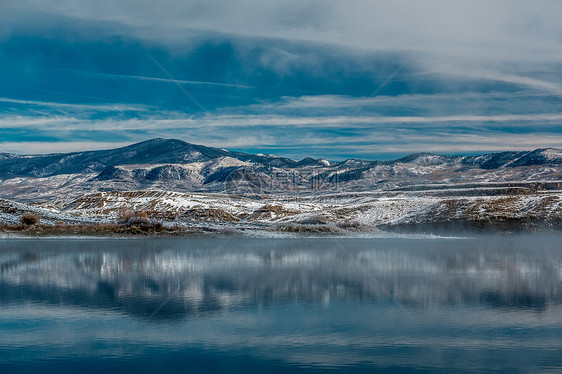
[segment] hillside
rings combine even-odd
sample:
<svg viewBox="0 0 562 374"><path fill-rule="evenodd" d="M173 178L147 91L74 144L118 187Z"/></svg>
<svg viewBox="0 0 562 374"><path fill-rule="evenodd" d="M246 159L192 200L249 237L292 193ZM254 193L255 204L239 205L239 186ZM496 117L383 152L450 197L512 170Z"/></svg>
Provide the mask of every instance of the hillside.
<svg viewBox="0 0 562 374"><path fill-rule="evenodd" d="M398 189L425 189L428 185L446 188L459 185L485 186L491 184L559 182L562 178L562 151L555 149L540 149L528 152L506 152L476 156L445 156L426 153L414 154L392 161L347 160L340 162L331 162L321 159L306 158L300 161L269 155L256 155L196 145L177 140L154 139L126 147L110 150L41 155L0 154L0 196L21 201L42 201L64 196L79 196L95 192L158 189L181 192L202 192L252 194L354 191L378 191ZM550 183L545 183L544 188L559 188Z"/></svg>
<svg viewBox="0 0 562 374"><path fill-rule="evenodd" d="M287 229L287 225L331 225L340 227L430 230L445 228L477 228L492 227L509 230L514 229L560 228L562 217L560 206L562 195L562 151L557 149L542 149L526 152L506 152L473 156L450 156L425 153L414 154L392 161L375 161L351 159L339 162L308 158L298 161L271 155L255 155L196 145L177 140L155 139L125 147L111 150L42 155L0 154L0 221L8 223L17 222L22 212L31 210L45 218L44 222L114 222L124 208L146 212L153 219L185 225L220 223L232 225L268 225Z"/></svg>

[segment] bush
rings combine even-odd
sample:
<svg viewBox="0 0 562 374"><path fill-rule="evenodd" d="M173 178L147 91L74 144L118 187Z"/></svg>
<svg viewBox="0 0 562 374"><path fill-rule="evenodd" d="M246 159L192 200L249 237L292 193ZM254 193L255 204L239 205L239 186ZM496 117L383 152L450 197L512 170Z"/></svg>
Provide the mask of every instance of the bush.
<svg viewBox="0 0 562 374"><path fill-rule="evenodd" d="M143 211L136 212L128 208L123 208L123 209L119 217L119 223L128 225L149 224L150 222L149 218L147 213Z"/></svg>
<svg viewBox="0 0 562 374"><path fill-rule="evenodd" d="M360 223L356 221L346 221L342 222L335 223L338 228L350 231L368 231L369 227Z"/></svg>
<svg viewBox="0 0 562 374"><path fill-rule="evenodd" d="M278 231L285 232L297 233L310 234L330 234L328 233L336 234L340 234L345 232L338 227L334 225L330 224L323 225L313 224L306 224L292 223L290 224L284 224L278 226Z"/></svg>
<svg viewBox="0 0 562 374"><path fill-rule="evenodd" d="M151 222L148 217L140 216L134 216L130 218L129 219L126 223L128 225L144 225L151 224Z"/></svg>
<svg viewBox="0 0 562 374"><path fill-rule="evenodd" d="M118 222L121 223L126 224L134 215L134 211L129 208L123 208L118 218Z"/></svg>
<svg viewBox="0 0 562 374"><path fill-rule="evenodd" d="M26 225L29 226L37 224L40 222L40 217L36 214L29 212L27 212L22 214L20 221L22 225Z"/></svg>
<svg viewBox="0 0 562 374"><path fill-rule="evenodd" d="M325 225L329 223L328 219L325 217L321 215L317 214L318 215L314 215L307 217L303 218L297 221L298 224L305 225Z"/></svg>

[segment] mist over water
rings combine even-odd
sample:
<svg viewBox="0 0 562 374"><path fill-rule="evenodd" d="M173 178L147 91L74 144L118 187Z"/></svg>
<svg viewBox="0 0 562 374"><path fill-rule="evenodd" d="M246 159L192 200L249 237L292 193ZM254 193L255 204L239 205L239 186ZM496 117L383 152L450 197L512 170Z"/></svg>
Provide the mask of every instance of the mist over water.
<svg viewBox="0 0 562 374"><path fill-rule="evenodd" d="M559 235L519 235L466 238L296 239L246 239L32 240L0 240L0 366L2 372L56 372L63 370L122 372L132 370L139 372L207 372L213 370L233 372L271 372L336 370L354 372L370 371L407 372L517 372L562 370L562 349L559 344L562 333L562 252Z"/></svg>

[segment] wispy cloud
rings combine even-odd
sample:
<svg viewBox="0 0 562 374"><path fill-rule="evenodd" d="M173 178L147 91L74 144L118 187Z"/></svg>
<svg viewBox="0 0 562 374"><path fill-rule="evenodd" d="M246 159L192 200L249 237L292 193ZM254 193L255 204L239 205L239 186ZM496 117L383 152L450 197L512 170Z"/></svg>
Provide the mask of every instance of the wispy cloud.
<svg viewBox="0 0 562 374"><path fill-rule="evenodd" d="M83 71L79 71L79 73L91 76L98 77L113 79L124 79L145 81L165 83L188 85L210 86L217 87L229 87L236 88L251 89L255 87L244 85L232 84L216 82L202 81L196 81L176 79L171 79L155 77L132 75L113 74L107 73L100 73Z"/></svg>
<svg viewBox="0 0 562 374"><path fill-rule="evenodd" d="M41 145L33 152L43 152L56 149L79 150L95 148L96 142L86 141L83 145L81 139L97 137L106 149L107 142L123 144L155 137L179 138L194 143L254 152L272 151L290 157L296 157L312 155L332 158L365 157L376 158L385 153L402 154L424 151L449 153L530 149L562 146L562 113L556 114L474 116L416 117L354 117L345 128L339 127L346 117L250 116L219 116L220 128L215 118L201 117L152 118L138 119L109 119L101 120L64 117L43 118L39 117L10 117L0 119L0 132L14 133L13 129L19 129L18 136L25 144L18 148L15 141L8 136L0 144L0 151L25 152L33 144ZM25 141L26 137L38 137L38 142ZM61 147L47 145L47 143L67 144ZM42 136L49 136L49 141L42 141ZM123 139L120 143L110 139Z"/></svg>
<svg viewBox="0 0 562 374"><path fill-rule="evenodd" d="M265 150L269 153L274 153L298 159L308 156L324 157L333 160L341 160L351 157L369 159L384 159L397 157L416 152L430 152L446 154L469 154L517 150L522 151L551 147L560 148L562 144L562 137L558 134L552 134L545 133L524 136L499 134L493 135L469 135L461 138L444 134L402 137L385 136L384 134L374 134L359 141L355 139L332 137L328 139L316 137L298 137L292 142L284 142L273 136L255 135L241 135L231 138L197 138L197 143L216 147L257 152ZM105 149L110 149L126 146L137 141L147 140L145 136L129 141L120 142L84 141L32 141L0 142L0 152L23 154L56 153ZM183 137L187 141L195 141L189 137Z"/></svg>
<svg viewBox="0 0 562 374"><path fill-rule="evenodd" d="M482 74L475 74L474 77L480 77L492 80L496 80L501 82L505 82L512 83L525 86L539 90L542 90L553 94L560 95L562 94L562 85L556 83L529 77L516 75L497 73L486 73Z"/></svg>
<svg viewBox="0 0 562 374"><path fill-rule="evenodd" d="M37 154L62 153L80 151L85 151L107 149L112 149L125 146L131 144L131 142L118 142L66 141L57 142L35 141L23 141L21 142L0 142L0 152L22 154Z"/></svg>
<svg viewBox="0 0 562 374"><path fill-rule="evenodd" d="M558 113L562 104L562 98L557 98L549 93L527 90L512 92L462 92L427 94L405 94L393 96L359 97L336 95L321 95L293 97L284 97L278 101L262 103L239 108L228 108L230 112L265 114L278 113L295 113L321 116L326 114L351 115L356 108L361 108L357 115L363 115L367 113L378 115L391 112L400 115L404 113L412 113L421 116L455 116L467 114L476 115L491 115L499 113L512 114Z"/></svg>
<svg viewBox="0 0 562 374"><path fill-rule="evenodd" d="M77 104L45 101L27 100L16 99L5 97L0 97L0 103L5 103L30 106L37 106L57 108L62 108L78 110L112 111L146 111L148 106L139 104L132 105L124 104Z"/></svg>
<svg viewBox="0 0 562 374"><path fill-rule="evenodd" d="M435 75L439 74L441 77L449 75L450 76L456 76L468 78L473 78L508 83L521 86L556 95L562 95L562 84L552 80L540 79L518 74L514 74L504 73L500 71L486 70L475 70L465 66L464 68L447 66L439 66L438 69L433 68L429 68L428 71L432 71ZM555 73L552 77L556 77Z"/></svg>
<svg viewBox="0 0 562 374"><path fill-rule="evenodd" d="M154 117L125 119L121 120L109 119L100 120L76 118L65 116L43 117L36 117L16 116L0 118L0 128L20 128L24 127L37 128L47 126L51 129L57 128L61 131L86 129L91 130L110 130L183 129L242 127L268 127L299 128L304 127L318 129L324 128L339 129L343 123L362 128L369 128L376 125L419 124L424 125L423 129L430 129L432 124L441 127L457 126L473 122L485 124L489 126L494 123L510 123L513 127L524 126L532 126L534 122L562 122L562 113L542 113L538 114L466 115L461 115L426 117L412 116L361 116L347 117L343 116L321 117L270 115L244 115L198 116L180 117L176 114L171 118Z"/></svg>

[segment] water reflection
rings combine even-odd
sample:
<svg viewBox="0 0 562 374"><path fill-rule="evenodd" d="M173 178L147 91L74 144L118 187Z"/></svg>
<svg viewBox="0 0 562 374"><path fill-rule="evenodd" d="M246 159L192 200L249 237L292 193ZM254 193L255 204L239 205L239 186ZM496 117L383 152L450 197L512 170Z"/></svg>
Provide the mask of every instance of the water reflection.
<svg viewBox="0 0 562 374"><path fill-rule="evenodd" d="M188 363L203 370L217 360L245 369L253 365L256 372L278 369L336 368L349 370L416 371L500 371L562 368L562 352L558 345L562 327L561 303L562 255L558 237L519 236L466 239L290 239L112 240L2 240L0 249L0 364L22 362L42 370L48 362L53 372L78 357L80 362L113 359L112 368L123 368L123 357L141 373L146 361L176 359L178 372ZM207 362L198 366L189 360Z"/></svg>
<svg viewBox="0 0 562 374"><path fill-rule="evenodd" d="M207 239L203 240L179 240L131 241L117 240L79 241L64 240L34 241L23 240L2 242L0 256L0 304L37 302L112 309L143 318L158 319L197 318L206 314L238 308L256 308L296 301L325 304L333 302L370 300L375 301L391 300L413 310L471 305L508 309L529 309L540 312L561 301L562 252L554 248L530 248L525 241L510 243L511 248L493 245L494 240L332 240L275 240Z"/></svg>

